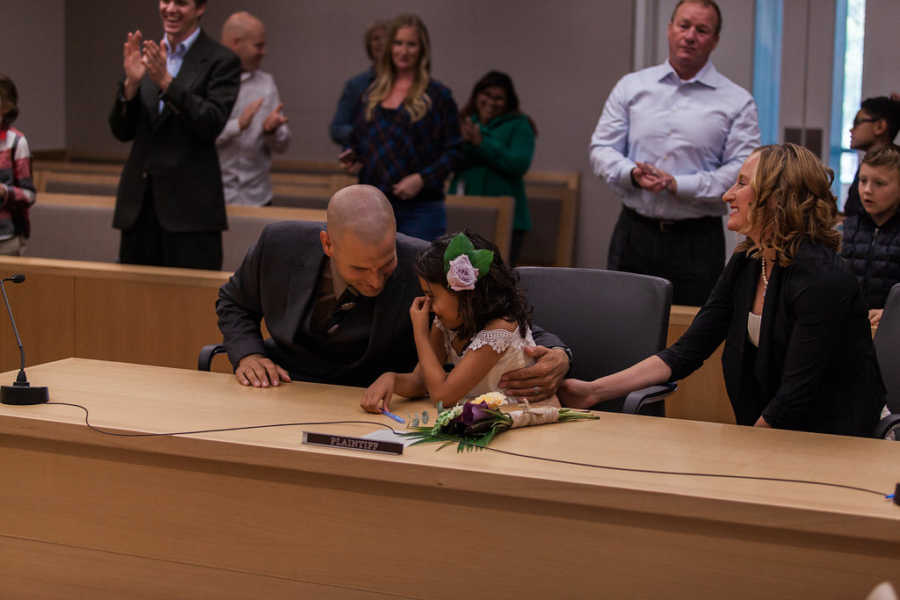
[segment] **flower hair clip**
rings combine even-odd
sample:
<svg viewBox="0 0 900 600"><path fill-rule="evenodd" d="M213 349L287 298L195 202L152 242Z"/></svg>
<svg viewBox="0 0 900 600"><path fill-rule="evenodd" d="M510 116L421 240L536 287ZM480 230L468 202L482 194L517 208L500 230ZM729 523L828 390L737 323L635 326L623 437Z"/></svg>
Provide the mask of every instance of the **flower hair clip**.
<svg viewBox="0 0 900 600"><path fill-rule="evenodd" d="M494 256L493 251L485 249L475 249L473 244L465 234L459 233L449 243L444 253L444 268L449 288L454 291L473 290L477 281L489 272Z"/></svg>

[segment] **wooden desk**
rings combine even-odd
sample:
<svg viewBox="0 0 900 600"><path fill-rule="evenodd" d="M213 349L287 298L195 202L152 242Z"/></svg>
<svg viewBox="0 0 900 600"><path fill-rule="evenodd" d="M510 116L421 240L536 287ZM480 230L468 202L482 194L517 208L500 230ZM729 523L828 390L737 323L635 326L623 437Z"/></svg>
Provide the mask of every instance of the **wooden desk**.
<svg viewBox="0 0 900 600"><path fill-rule="evenodd" d="M88 597L345 598L523 598L596 597L861 598L880 581L900 574L900 508L875 495L788 483L630 473L543 462L486 452L463 453L430 445L408 448L401 458L300 445L301 430L362 435L377 428L370 425L315 425L172 437L123 438L100 435L85 428L80 409L47 405L32 407L0 406L0 467L4 476L3 509L0 513L0 562L4 589L21 591L22 597L70 598L74 589ZM900 462L899 443L604 413L599 420L513 431L496 438L494 448L569 460L642 468L816 479L892 491ZM311 420L364 419L394 424L386 418L363 415L358 407L360 389L294 383L272 390L241 388L230 375L68 358L28 369L32 384L50 386L51 400L88 406L93 424L121 431L157 432ZM425 403L396 403L394 411L403 415L424 409Z"/></svg>

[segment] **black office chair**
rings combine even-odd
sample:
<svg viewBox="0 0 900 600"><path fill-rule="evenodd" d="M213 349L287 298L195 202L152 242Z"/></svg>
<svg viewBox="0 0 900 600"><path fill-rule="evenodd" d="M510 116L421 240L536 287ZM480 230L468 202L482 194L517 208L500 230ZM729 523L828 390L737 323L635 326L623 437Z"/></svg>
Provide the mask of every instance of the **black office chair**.
<svg viewBox="0 0 900 600"><path fill-rule="evenodd" d="M661 278L630 273L597 269L545 267L518 267L517 271L524 293L534 308L533 319L536 324L557 335L573 350L574 359L570 377L590 380L621 370L663 349L666 343L672 294L672 283ZM676 389L676 384L668 383L631 392L625 399L603 403L594 408L662 416L666 413L663 398Z"/></svg>
<svg viewBox="0 0 900 600"><path fill-rule="evenodd" d="M210 371L211 362L214 356L218 354L225 353L225 347L221 344L209 344L202 347L198 357L198 370L203 371Z"/></svg>
<svg viewBox="0 0 900 600"><path fill-rule="evenodd" d="M895 437L900 439L900 412L900 283L893 286L888 296L883 314L874 337L874 344L883 380L887 390L886 403L891 413L880 421L875 432L875 437L883 438L895 427Z"/></svg>

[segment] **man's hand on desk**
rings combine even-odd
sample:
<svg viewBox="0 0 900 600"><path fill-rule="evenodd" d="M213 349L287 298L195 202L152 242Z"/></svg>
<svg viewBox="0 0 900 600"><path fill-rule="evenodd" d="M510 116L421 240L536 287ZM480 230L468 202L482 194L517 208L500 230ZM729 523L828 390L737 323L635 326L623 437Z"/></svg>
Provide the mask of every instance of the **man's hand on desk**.
<svg viewBox="0 0 900 600"><path fill-rule="evenodd" d="M259 387L279 386L282 382L286 383L290 382L290 377L286 370L261 354L251 354L241 359L235 372L236 379L243 385Z"/></svg>

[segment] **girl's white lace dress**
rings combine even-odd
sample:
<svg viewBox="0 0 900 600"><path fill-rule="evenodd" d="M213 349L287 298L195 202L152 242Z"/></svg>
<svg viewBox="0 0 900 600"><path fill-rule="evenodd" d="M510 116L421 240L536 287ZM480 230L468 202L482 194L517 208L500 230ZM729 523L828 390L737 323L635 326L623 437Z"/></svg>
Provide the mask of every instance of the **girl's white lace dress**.
<svg viewBox="0 0 900 600"><path fill-rule="evenodd" d="M482 380L466 394L466 398L474 398L485 393L500 391L498 384L502 375L509 371L533 365L536 361L523 352L524 347L534 347L535 344L530 327L526 331L524 339L520 334L518 326L512 331L501 329L487 329L479 331L472 339L461 355L457 353L451 344L456 338L455 332L446 330L439 319L435 317L434 324L443 334L444 345L446 352L447 360L454 365L458 364L467 352L474 351L484 346L489 346L497 353L501 355L500 359Z"/></svg>

